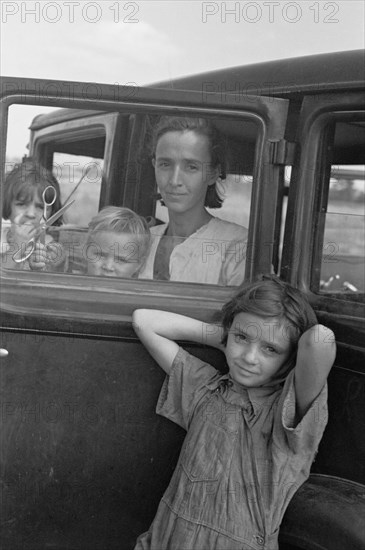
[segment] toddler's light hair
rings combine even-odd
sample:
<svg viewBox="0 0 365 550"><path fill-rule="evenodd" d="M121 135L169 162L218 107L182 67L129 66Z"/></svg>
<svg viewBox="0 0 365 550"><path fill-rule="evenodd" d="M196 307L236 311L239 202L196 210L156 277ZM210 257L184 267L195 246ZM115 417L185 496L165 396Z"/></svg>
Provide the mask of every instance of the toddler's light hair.
<svg viewBox="0 0 365 550"><path fill-rule="evenodd" d="M151 237L148 225L145 219L130 209L125 207L107 206L102 209L89 223L89 229L87 243L91 241L94 234L102 231L123 234L136 235L138 238L138 244L140 245L139 256L141 260L146 257L150 246Z"/></svg>

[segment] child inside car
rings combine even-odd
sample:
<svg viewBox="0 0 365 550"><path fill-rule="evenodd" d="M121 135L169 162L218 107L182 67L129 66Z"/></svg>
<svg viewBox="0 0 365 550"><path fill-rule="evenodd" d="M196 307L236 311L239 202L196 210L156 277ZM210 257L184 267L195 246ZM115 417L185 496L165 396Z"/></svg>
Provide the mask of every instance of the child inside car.
<svg viewBox="0 0 365 550"><path fill-rule="evenodd" d="M44 271L58 271L64 268L66 260L64 249L61 244L55 241L49 230L44 236L44 242L39 241L35 242L34 247L28 258L27 244L43 218L47 219L60 210L61 206L59 183L52 172L30 158L25 157L6 177L4 185L4 195L2 215L3 219L1 239L1 257L3 267L8 269ZM62 216L53 224L59 227L62 223Z"/></svg>
<svg viewBox="0 0 365 550"><path fill-rule="evenodd" d="M102 209L90 222L86 245L82 251L87 264L86 268L87 274L97 276L136 278L144 264L149 250L150 240L150 232L146 220L130 209L123 207L109 206Z"/></svg>

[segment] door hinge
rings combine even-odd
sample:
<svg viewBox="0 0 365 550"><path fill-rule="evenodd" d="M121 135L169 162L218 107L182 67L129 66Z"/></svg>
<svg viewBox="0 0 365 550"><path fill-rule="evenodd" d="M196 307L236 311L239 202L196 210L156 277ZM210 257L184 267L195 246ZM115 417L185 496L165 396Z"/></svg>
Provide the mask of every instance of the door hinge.
<svg viewBox="0 0 365 550"><path fill-rule="evenodd" d="M290 142L284 139L277 141L270 141L270 163L277 165L293 165L296 145L294 142Z"/></svg>

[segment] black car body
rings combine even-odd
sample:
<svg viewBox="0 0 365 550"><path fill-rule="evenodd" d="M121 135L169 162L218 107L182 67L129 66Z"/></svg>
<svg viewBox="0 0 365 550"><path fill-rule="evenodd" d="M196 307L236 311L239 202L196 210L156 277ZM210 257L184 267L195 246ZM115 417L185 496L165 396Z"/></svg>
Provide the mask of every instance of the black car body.
<svg viewBox="0 0 365 550"><path fill-rule="evenodd" d="M341 550L365 548L365 414L364 239L364 157L365 132L364 51L354 51L284 60L196 75L142 88L11 78L1 80L2 138L2 179L6 168L6 137L11 119L8 113L16 105L55 106L61 109L35 117L30 126L29 155L51 168L74 160L77 174L83 174L85 158L103 167L94 185L76 197L72 220L58 236L71 250L82 250L88 218L105 204L125 205L145 216L160 217L164 214L156 210L156 192L148 140L153 122L163 113L211 116L227 139L230 156L227 164L233 195L227 200L238 223L245 218L250 231L245 280L252 280L260 273L273 271L306 293L320 321L335 330L338 348L336 361L329 378L329 421L308 481L298 490L287 511L280 534L282 548ZM100 550L132 547L137 535L147 529L174 468L185 432L153 413L163 374L136 338L131 322L132 311L139 307L166 309L209 321L231 294L233 288L189 283L88 277L75 269L73 274L7 270L5 265L1 270L1 347L9 351L1 363L2 549L44 549ZM224 359L216 350L186 343L187 349L218 367ZM68 174L58 173L65 196L78 179ZM92 197L86 213L84 196Z"/></svg>

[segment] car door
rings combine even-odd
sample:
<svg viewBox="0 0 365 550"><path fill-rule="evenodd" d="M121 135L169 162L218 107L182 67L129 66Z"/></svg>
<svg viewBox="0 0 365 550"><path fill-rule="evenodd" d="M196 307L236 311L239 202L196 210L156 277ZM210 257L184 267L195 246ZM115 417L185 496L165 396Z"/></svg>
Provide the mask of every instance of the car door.
<svg viewBox="0 0 365 550"><path fill-rule="evenodd" d="M365 443L363 435L364 355L365 310L364 305L365 258L364 253L364 163L363 154L365 142L364 111L365 98L363 93L348 93L318 97L309 97L304 100L298 132L298 139L301 143L302 155L291 184L282 267L282 276L294 284L306 289L322 322L332 327L336 334L338 349L336 363L329 380L331 400L330 423L322 444L323 452L317 459L318 467L326 464L327 472L336 475L364 483L364 455ZM351 185L344 184L346 173Z"/></svg>
<svg viewBox="0 0 365 550"><path fill-rule="evenodd" d="M364 396L365 392L365 310L364 306L365 260L364 252L365 216L364 158L365 136L364 114L365 98L363 92L339 91L335 94L312 95L304 98L295 139L302 151L293 168L289 192L281 269L281 277L304 291L315 309L319 322L331 327L337 338L337 357L328 379L329 420L312 469L312 475L295 496L285 516L281 531L281 540L305 548L364 548L364 511L363 498L365 478Z"/></svg>
<svg viewBox="0 0 365 550"><path fill-rule="evenodd" d="M131 313L138 307L165 309L208 320L232 293L232 287L147 280L91 277L77 271L71 274L8 269L3 263L1 270L1 345L9 354L2 359L1 380L2 427L1 431L3 496L1 513L3 524L2 547L9 549L63 548L93 550L131 547L137 535L147 529L174 468L184 434L181 429L155 414L154 410L163 375L136 338L131 322ZM275 162L274 147L284 136L288 102L281 99L225 96L149 89L120 90L113 86L93 85L97 92L91 100L85 93L87 84L8 78L1 82L2 178L4 182L6 162L6 140L11 131L11 109L27 106L88 110L103 111L106 119L116 112L126 121L122 155L127 161L125 170L110 170L98 188L98 205L113 204L132 206L145 215L156 215L151 199L147 197L145 175L130 177L140 136L145 136L145 118L168 114L213 117L227 132L234 126L236 134L229 133L235 160L245 157L244 138L246 127L255 132L250 151L251 167L246 169L250 186L249 231L249 248L245 277L249 281L259 272L271 270L281 168ZM195 353L216 365L222 364L222 357L215 350L189 346ZM56 145L42 139L31 145L32 155L42 151L57 151ZM111 166L118 150L105 147L101 160ZM246 175L232 167L232 181L237 176L243 187ZM84 212L80 195L76 201L76 218ZM65 131L64 138L72 134L73 121ZM86 197L92 192L85 188Z"/></svg>

